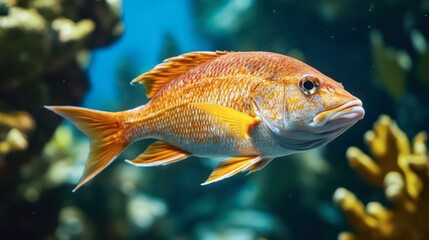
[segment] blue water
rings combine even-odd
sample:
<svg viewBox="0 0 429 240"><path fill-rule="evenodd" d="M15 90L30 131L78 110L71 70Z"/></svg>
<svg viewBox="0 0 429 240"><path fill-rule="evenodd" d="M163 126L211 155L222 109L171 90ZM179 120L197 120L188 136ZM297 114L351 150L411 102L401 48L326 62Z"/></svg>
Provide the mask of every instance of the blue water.
<svg viewBox="0 0 429 240"><path fill-rule="evenodd" d="M83 106L94 108L101 108L107 110L109 105L113 105L116 101L120 101L115 83L117 75L118 64L124 59L132 57L133 69L138 69L141 73L156 65L159 61L165 35L170 34L176 41L180 52L185 52L201 50L210 50L210 44L208 39L205 39L197 33L192 14L192 10L190 0L174 1L164 0L150 1L128 0L123 2L123 19L125 26L125 31L122 37L115 43L105 48L98 49L93 52L91 62L88 70L92 85L90 93L87 96Z"/></svg>

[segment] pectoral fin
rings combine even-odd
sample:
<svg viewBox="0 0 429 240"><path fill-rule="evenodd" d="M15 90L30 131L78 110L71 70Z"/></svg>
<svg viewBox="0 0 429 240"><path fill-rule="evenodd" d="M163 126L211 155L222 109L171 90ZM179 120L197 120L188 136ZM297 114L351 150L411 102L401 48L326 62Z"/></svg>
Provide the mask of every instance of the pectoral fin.
<svg viewBox="0 0 429 240"><path fill-rule="evenodd" d="M131 160L126 160L127 162L137 166L142 166L146 167L153 166L165 165L179 161L184 159L190 156L190 154L181 149L178 148L160 141L158 141L151 144L145 151L145 152L140 155L135 159L130 161Z"/></svg>
<svg viewBox="0 0 429 240"><path fill-rule="evenodd" d="M222 106L217 104L207 103L190 103L194 106L213 116L218 119L227 124L231 131L244 139L249 137L252 127L259 123L260 119L253 117L241 112L228 107Z"/></svg>
<svg viewBox="0 0 429 240"><path fill-rule="evenodd" d="M242 171L244 171L248 169L259 162L264 160L265 159L259 156L248 156L246 157L234 157L227 160L221 163L211 174L207 180L203 183L200 185L206 185L215 182L219 181L232 176Z"/></svg>

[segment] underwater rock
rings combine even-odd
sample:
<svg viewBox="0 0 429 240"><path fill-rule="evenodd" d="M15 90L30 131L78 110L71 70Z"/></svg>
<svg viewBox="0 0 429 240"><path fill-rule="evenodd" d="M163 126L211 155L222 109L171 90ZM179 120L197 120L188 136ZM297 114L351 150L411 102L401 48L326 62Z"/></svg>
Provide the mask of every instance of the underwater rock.
<svg viewBox="0 0 429 240"><path fill-rule="evenodd" d="M411 144L404 132L387 116L383 115L374 125L373 130L367 132L363 137L372 154L372 158L355 147L350 147L347 152L347 157L352 168L366 181L378 187L383 187L387 198L393 203L393 208L384 207L380 202L370 202L365 206L353 193L344 188L337 189L334 194L334 201L343 211L356 233L344 232L339 235L338 239L345 240L363 239L367 240L376 239L402 239L421 240L429 238L429 223L426 218L429 213L429 158L426 145L427 137L425 132L417 133Z"/></svg>

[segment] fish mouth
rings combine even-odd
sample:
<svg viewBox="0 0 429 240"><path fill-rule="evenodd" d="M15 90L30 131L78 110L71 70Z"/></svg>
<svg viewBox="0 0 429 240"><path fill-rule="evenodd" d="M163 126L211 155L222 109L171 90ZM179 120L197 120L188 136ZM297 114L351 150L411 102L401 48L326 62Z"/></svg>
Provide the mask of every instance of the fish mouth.
<svg viewBox="0 0 429 240"><path fill-rule="evenodd" d="M361 100L357 99L348 102L332 109L318 113L313 119L312 121L315 126L323 126L327 124L336 123L340 125L348 125L348 123L354 123L364 118L365 112Z"/></svg>
<svg viewBox="0 0 429 240"><path fill-rule="evenodd" d="M317 147L323 146L340 135L357 122L363 118L365 113L360 100L356 99L343 104L326 111L320 112L304 127L287 128L282 131L274 131L270 128L270 132L279 144L293 152L302 151Z"/></svg>

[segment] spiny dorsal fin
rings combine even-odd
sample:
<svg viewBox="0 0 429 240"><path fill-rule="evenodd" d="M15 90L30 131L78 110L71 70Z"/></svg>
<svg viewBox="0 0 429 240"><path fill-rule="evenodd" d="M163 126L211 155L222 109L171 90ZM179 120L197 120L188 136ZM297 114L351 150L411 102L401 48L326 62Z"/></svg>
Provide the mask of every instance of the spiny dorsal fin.
<svg viewBox="0 0 429 240"><path fill-rule="evenodd" d="M250 169L248 168L255 164L264 159L260 156L247 156L243 157L236 157L230 158L223 162L212 172L207 180L203 183L200 185L205 185L222 180L226 178L228 178L242 171L244 171L248 169Z"/></svg>
<svg viewBox="0 0 429 240"><path fill-rule="evenodd" d="M141 166L145 167L154 166L165 165L179 161L184 159L190 156L190 154L176 147L160 141L156 141L149 146L145 151L145 152L140 155L135 159L131 161L126 159L127 162L132 164L136 166Z"/></svg>
<svg viewBox="0 0 429 240"><path fill-rule="evenodd" d="M218 51L214 52L191 52L167 59L162 62L149 71L142 74L133 80L132 79L131 84L139 83L144 85L146 89L146 94L148 98L152 97L168 82L180 75L186 72L192 68L207 61L222 55L225 55L231 52L227 51Z"/></svg>

